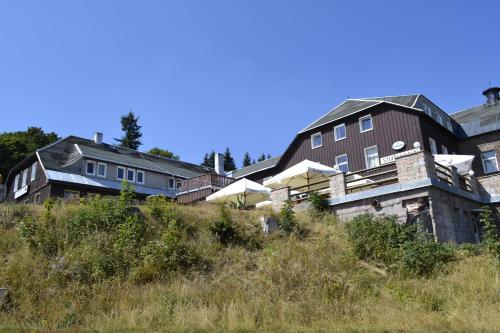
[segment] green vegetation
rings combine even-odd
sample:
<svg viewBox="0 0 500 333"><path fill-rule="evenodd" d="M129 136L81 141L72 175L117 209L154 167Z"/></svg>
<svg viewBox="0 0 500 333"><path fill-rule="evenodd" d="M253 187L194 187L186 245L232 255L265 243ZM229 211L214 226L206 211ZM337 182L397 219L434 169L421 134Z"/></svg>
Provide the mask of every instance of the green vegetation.
<svg viewBox="0 0 500 333"><path fill-rule="evenodd" d="M16 165L38 149L48 145L58 140L57 134L53 133L45 133L40 127L29 127L26 131L10 132L5 132L0 134L0 175L4 182L5 181L10 170ZM1 178L0 183L2 183Z"/></svg>
<svg viewBox="0 0 500 333"><path fill-rule="evenodd" d="M345 227L329 214L293 213L287 204L279 215L280 231L266 237L262 235L259 217L273 212L261 210L240 210L219 206L179 206L164 198L156 197L139 206L134 205L132 188L126 184L119 198L97 197L82 199L80 203L47 202L44 206L0 205L0 286L9 288L10 302L0 313L0 331L139 332L469 332L495 332L500 326L496 260L487 246L436 244L415 227L396 224L393 218L377 218L369 215L358 217Z"/></svg>
<svg viewBox="0 0 500 333"><path fill-rule="evenodd" d="M138 123L139 117L136 117L133 112L129 111L129 113L121 117L121 123L123 134L120 139L115 139L121 147L129 148L130 149L137 150L143 143L139 140L142 136L141 127Z"/></svg>
<svg viewBox="0 0 500 333"><path fill-rule="evenodd" d="M154 147L147 151L146 153L162 157L178 160L180 159L180 156L175 154L172 152L168 150L159 148L158 147Z"/></svg>

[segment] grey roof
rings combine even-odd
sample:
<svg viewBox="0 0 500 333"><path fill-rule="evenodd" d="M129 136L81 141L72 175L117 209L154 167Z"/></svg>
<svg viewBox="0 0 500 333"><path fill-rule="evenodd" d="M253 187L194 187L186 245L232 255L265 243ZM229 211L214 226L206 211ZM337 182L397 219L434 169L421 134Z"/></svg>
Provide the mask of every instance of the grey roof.
<svg viewBox="0 0 500 333"><path fill-rule="evenodd" d="M281 157L281 155L268 159L237 170L236 170L232 172L232 177L238 179L254 173L260 171L274 167L279 161Z"/></svg>
<svg viewBox="0 0 500 333"><path fill-rule="evenodd" d="M452 118L461 125L463 131L462 136L473 136L497 130L500 130L500 104L491 105L485 104L457 112L451 115Z"/></svg>
<svg viewBox="0 0 500 333"><path fill-rule="evenodd" d="M39 150L39 155L46 170L65 171L74 163L83 158L89 158L97 160L110 162L122 165L154 171L186 178L191 178L212 172L212 170L201 166L181 161L156 156L117 146L106 144L96 144L94 141L73 136L70 136L53 144Z"/></svg>
<svg viewBox="0 0 500 333"><path fill-rule="evenodd" d="M408 107L413 107L419 95L409 95L405 96L398 96L380 97L357 99L348 99L308 126L300 131L299 134L310 130L334 121L376 105L386 102L397 104Z"/></svg>

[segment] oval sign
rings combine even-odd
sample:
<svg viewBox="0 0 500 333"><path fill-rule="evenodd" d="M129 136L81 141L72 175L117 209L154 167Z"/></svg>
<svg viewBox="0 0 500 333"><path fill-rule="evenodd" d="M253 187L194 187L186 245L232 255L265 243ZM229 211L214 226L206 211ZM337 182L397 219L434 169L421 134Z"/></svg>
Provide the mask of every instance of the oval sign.
<svg viewBox="0 0 500 333"><path fill-rule="evenodd" d="M404 148L405 144L403 141L398 141L393 143L392 148L395 150L399 150L403 148Z"/></svg>

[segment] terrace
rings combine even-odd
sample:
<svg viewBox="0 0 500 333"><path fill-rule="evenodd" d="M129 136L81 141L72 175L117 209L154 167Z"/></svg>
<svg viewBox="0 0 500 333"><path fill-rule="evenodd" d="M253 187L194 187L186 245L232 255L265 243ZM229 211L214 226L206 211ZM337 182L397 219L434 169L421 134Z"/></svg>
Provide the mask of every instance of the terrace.
<svg viewBox="0 0 500 333"><path fill-rule="evenodd" d="M231 178L215 174L207 174L189 179L181 180L177 189L177 201L180 203L185 204L203 200L209 195L229 185L235 181L233 178Z"/></svg>

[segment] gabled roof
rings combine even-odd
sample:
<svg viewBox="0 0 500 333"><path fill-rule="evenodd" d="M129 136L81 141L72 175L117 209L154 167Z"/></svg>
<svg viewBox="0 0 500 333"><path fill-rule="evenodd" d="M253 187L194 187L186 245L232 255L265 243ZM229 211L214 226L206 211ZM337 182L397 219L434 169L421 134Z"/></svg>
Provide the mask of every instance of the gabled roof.
<svg viewBox="0 0 500 333"><path fill-rule="evenodd" d="M97 144L92 140L87 139L74 136L70 136L55 143L43 148L38 151L41 161L46 170L64 171L74 163L83 158L87 158L102 161L114 163L121 165L173 175L186 178L191 178L212 172L212 170L201 166L185 162L143 153L133 150L117 146L106 144Z"/></svg>
<svg viewBox="0 0 500 333"><path fill-rule="evenodd" d="M460 124L464 132L461 136L473 136L497 130L500 130L500 104L491 105L486 104L474 107L463 110L450 115L454 120Z"/></svg>
<svg viewBox="0 0 500 333"><path fill-rule="evenodd" d="M274 167L279 161L281 157L281 155L268 159L237 170L236 170L232 172L232 177L238 179L254 173L260 171Z"/></svg>
<svg viewBox="0 0 500 333"><path fill-rule="evenodd" d="M364 110L384 102L412 108L420 95L416 94L415 95L397 96L380 97L356 99L348 99L300 131L299 134L321 126L350 115Z"/></svg>

